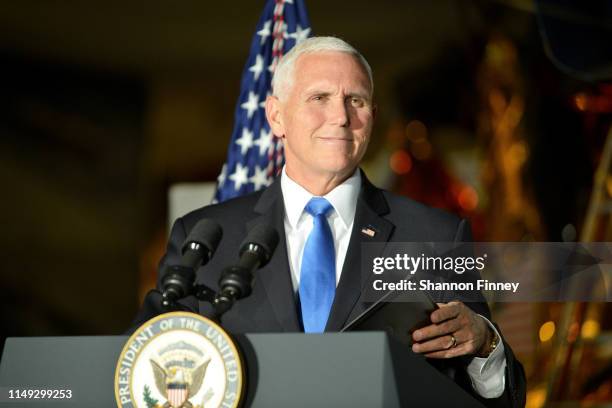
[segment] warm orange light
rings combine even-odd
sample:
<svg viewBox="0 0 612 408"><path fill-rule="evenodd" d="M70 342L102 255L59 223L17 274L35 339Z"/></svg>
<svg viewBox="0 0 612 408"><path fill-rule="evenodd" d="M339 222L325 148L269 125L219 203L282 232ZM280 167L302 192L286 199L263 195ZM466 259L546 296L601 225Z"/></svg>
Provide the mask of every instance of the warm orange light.
<svg viewBox="0 0 612 408"><path fill-rule="evenodd" d="M458 196L458 203L464 210L471 211L477 208L478 204L478 195L474 189L470 186L466 186L462 188Z"/></svg>
<svg viewBox="0 0 612 408"><path fill-rule="evenodd" d="M578 93L574 98L574 102L577 108L582 111L585 111L587 106L587 96L583 93Z"/></svg>
<svg viewBox="0 0 612 408"><path fill-rule="evenodd" d="M598 321L594 320L587 320L583 323L581 331L581 336L586 339L594 339L600 332L600 325Z"/></svg>
<svg viewBox="0 0 612 408"><path fill-rule="evenodd" d="M409 173L412 168L412 160L408 152L404 150L400 149L395 151L391 156L389 160L389 165L392 170L397 174L402 175Z"/></svg>
<svg viewBox="0 0 612 408"><path fill-rule="evenodd" d="M543 407L546 401L547 390L543 387L538 387L540 388L535 388L527 392L526 404L525 407L528 408L539 408Z"/></svg>
<svg viewBox="0 0 612 408"><path fill-rule="evenodd" d="M528 149L526 143L523 141L519 142L512 144L509 150L508 154L511 161L515 168L520 167L526 160L528 156Z"/></svg>
<svg viewBox="0 0 612 408"><path fill-rule="evenodd" d="M552 321L547 321L540 327L539 334L540 341L543 342L549 341L553 336L555 332L555 323Z"/></svg>

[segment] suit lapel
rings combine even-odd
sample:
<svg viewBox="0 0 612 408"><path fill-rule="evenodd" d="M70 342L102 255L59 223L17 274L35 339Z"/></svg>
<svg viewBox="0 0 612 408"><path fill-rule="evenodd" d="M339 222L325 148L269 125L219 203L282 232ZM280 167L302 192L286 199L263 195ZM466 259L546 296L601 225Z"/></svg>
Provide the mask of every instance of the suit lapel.
<svg viewBox="0 0 612 408"><path fill-rule="evenodd" d="M381 190L373 186L362 172L362 185L357 204L354 223L348 248L341 275L328 321L326 327L326 331L339 331L344 325L361 294L362 281L361 260L361 248L363 243L379 243L388 241L394 229L394 225L381 216L389 212L389 208Z"/></svg>
<svg viewBox="0 0 612 408"><path fill-rule="evenodd" d="M283 330L291 332L300 331L300 326L296 310L296 303L289 268L284 225L284 207L279 177L273 184L263 192L254 210L259 216L246 223L247 232L256 225L262 223L273 226L279 234L279 243L273 255L268 264L256 272L256 281L262 285L273 310L275 316Z"/></svg>

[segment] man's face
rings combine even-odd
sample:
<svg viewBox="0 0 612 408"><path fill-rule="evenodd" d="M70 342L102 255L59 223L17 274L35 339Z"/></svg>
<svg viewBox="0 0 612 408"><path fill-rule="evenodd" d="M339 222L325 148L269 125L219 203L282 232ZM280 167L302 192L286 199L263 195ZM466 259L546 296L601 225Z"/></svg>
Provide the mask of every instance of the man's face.
<svg viewBox="0 0 612 408"><path fill-rule="evenodd" d="M266 107L269 122L275 135L284 138L284 146L287 171L290 176L301 178L331 177L344 178L352 173L362 158L366 150L372 128L374 113L372 102L372 92L367 73L354 56L341 52L319 52L300 56L296 62L293 74L293 84L287 91L282 101L274 97L269 98Z"/></svg>

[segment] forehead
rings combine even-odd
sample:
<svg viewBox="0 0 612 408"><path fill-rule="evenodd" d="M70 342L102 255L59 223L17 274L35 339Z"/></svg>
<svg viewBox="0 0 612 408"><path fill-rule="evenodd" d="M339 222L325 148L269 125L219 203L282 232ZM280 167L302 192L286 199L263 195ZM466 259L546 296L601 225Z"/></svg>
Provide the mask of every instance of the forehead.
<svg viewBox="0 0 612 408"><path fill-rule="evenodd" d="M329 51L322 51L303 54L299 56L295 64L294 78L296 86L298 83L302 87L316 84L317 83L341 83L349 85L353 87L362 87L368 90L371 88L369 77L366 70L357 57L347 52Z"/></svg>

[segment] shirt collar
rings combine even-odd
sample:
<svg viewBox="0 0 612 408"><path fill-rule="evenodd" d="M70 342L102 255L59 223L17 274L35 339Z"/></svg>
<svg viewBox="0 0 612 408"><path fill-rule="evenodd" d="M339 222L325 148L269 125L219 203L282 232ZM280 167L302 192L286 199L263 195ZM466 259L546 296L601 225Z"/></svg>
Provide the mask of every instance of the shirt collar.
<svg viewBox="0 0 612 408"><path fill-rule="evenodd" d="M327 199L334 208L347 229L353 222L356 210L356 205L361 186L361 174L358 167L351 177L350 177L323 197ZM281 178L281 187L283 195L286 216L292 228L295 228L303 212L306 205L314 195L290 178L286 173L285 167L283 167Z"/></svg>

